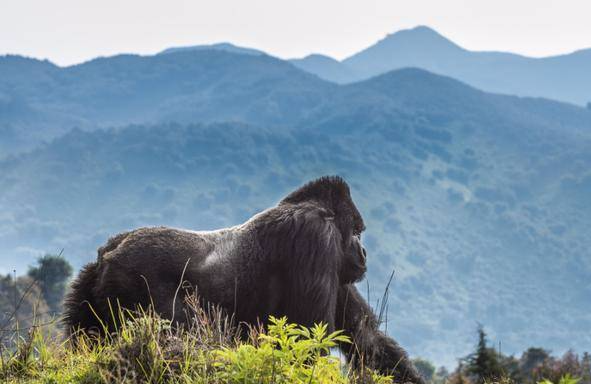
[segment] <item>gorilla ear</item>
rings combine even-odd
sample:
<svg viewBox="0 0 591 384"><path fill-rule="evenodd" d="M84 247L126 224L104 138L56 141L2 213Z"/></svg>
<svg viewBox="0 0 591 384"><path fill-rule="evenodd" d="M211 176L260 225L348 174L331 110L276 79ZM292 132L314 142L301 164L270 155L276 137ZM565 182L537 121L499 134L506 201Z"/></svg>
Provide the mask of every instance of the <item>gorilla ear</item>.
<svg viewBox="0 0 591 384"><path fill-rule="evenodd" d="M347 184L340 176L325 176L308 183L290 194L281 201L280 204L287 203L297 203L312 200L323 202L326 207L334 208L337 203L350 196L349 186Z"/></svg>

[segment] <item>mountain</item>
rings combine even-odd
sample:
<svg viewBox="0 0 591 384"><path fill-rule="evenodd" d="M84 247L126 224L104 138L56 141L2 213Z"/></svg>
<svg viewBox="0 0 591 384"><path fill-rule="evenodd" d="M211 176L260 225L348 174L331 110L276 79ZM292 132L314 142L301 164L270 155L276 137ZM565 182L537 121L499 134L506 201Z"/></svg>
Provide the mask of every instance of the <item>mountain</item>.
<svg viewBox="0 0 591 384"><path fill-rule="evenodd" d="M288 60L295 66L303 70L317 75L321 78L336 83L346 83L351 81L351 79L359 77L359 75L352 69L346 65L328 56L317 54L312 54L300 59L294 59Z"/></svg>
<svg viewBox="0 0 591 384"><path fill-rule="evenodd" d="M240 55L219 51L189 51L151 57L123 56L95 60L75 67L62 68L23 59L23 69L35 75L5 77L2 90L40 112L59 111L98 126L117 124L107 129L75 129L26 152L0 159L0 272L22 271L42 252L63 252L78 267L95 257L97 247L118 231L144 225L166 225L197 229L210 229L236 224L274 203L299 184L323 174L340 174L348 180L368 228L362 239L368 250L370 299L374 306L392 270L396 271L389 303L387 328L413 353L450 365L473 348L475 323L482 322L495 340L501 340L505 352L518 352L532 345L550 347L557 353L571 347L581 351L591 345L588 330L591 326L591 238L587 235L591 222L591 110L549 100L489 94L450 78L415 69L398 70L352 84L334 85L269 56ZM15 116L24 120L29 114L12 111Z"/></svg>
<svg viewBox="0 0 591 384"><path fill-rule="evenodd" d="M409 67L416 67L428 69L437 72L433 67L444 63L453 62L463 55L468 52L430 28L421 26L410 30L405 30L389 35L375 44L350 57L343 60L343 64L356 70L361 77L370 77L396 68Z"/></svg>
<svg viewBox="0 0 591 384"><path fill-rule="evenodd" d="M346 83L363 80L392 70L410 67L422 68L431 72L452 77L483 90L491 92L524 96L543 97L583 105L591 101L591 49L582 50L566 55L538 58L532 58L509 53L497 52L476 52L467 50L457 45L430 28L423 26L401 31L389 35L375 44L339 62L326 59L319 63L306 58L292 61L293 64L322 78L339 83Z"/></svg>
<svg viewBox="0 0 591 384"><path fill-rule="evenodd" d="M4 111L0 118L0 131L5 139L0 144L0 156L29 149L44 141L57 137L75 127L86 130L108 126L173 120L180 122L232 120L258 122L281 125L307 114L319 104L319 92L336 85L318 79L316 76L300 71L287 62L265 55L246 55L217 50L191 50L152 56L124 55L97 59L78 65L61 68L46 62L12 56L0 57L0 110Z"/></svg>
<svg viewBox="0 0 591 384"><path fill-rule="evenodd" d="M166 49L158 54L165 54L183 52L189 51L212 50L218 50L232 53L252 55L266 55L266 53L262 51L256 49L237 46L226 42L213 44L181 47L175 47Z"/></svg>
<svg viewBox="0 0 591 384"><path fill-rule="evenodd" d="M0 142L0 157L34 148L38 144L59 136L74 127L89 130L107 126L175 120L180 122L236 120L280 124L318 107L318 97L298 89L318 81L291 67L296 67L328 81L322 87L331 88L330 82L343 84L362 80L395 69L415 67L456 78L483 90L518 95L540 96L582 104L591 99L591 75L591 50L580 51L569 55L538 59L497 52L470 52L453 43L426 26L391 34L374 45L340 62L324 55L313 55L285 62L257 50L225 43L168 49L155 56L121 55L93 60L81 64L63 68L49 62L16 56L0 56L0 133L4 139ZM218 103L201 103L201 99L209 99L214 93ZM207 73L202 65L209 60L218 66L207 66ZM239 110L223 107L234 104ZM295 79L291 84L285 83L285 79ZM290 118L285 117L288 111L294 112ZM248 82L259 79L260 83L254 84ZM297 101L290 98L296 95L300 96ZM263 69L269 73L257 73ZM255 116L248 115L256 110Z"/></svg>

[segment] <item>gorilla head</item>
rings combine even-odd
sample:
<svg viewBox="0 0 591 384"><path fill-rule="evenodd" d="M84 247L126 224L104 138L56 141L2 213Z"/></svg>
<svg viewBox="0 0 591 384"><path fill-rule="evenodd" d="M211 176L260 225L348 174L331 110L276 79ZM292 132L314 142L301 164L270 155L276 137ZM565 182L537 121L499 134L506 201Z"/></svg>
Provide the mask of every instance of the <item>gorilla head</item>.
<svg viewBox="0 0 591 384"><path fill-rule="evenodd" d="M348 185L341 177L324 177L310 183L290 194L280 202L279 208L290 205L294 206L296 211L311 206L316 208L319 215L327 227L332 227L324 233L335 238L326 240L335 242L335 251L338 256L336 261L340 264L338 275L341 284L353 283L362 279L366 271L366 252L360 242L361 234L365 229L363 220L351 197ZM324 257L331 257L329 254Z"/></svg>

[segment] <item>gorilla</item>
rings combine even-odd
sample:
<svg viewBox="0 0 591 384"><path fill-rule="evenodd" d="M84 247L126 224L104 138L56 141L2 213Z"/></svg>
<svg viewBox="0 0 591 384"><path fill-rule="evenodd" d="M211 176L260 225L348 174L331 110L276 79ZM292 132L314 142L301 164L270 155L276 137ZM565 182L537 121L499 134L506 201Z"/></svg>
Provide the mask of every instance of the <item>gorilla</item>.
<svg viewBox="0 0 591 384"><path fill-rule="evenodd" d="M308 183L290 194L273 207L257 214L243 224L214 231L194 231L162 227L138 229L116 235L98 250L97 261L86 265L72 284L65 301L65 321L70 337L79 331L96 332L111 320L110 303L118 302L123 308L151 307L164 318L182 322L184 313L182 305L175 306L177 296L187 295L179 291L180 282L192 285L201 301L219 306L241 323L262 324L271 316L287 316L289 321L306 326L321 322L326 323L330 331L341 328L354 343L341 346L354 366L359 366L360 362L381 372L394 375L397 381L424 384L423 380L399 344L379 330L378 320L353 284L363 278L366 271L366 252L359 239L365 228L363 220L351 198L348 184L339 176L327 176Z"/></svg>

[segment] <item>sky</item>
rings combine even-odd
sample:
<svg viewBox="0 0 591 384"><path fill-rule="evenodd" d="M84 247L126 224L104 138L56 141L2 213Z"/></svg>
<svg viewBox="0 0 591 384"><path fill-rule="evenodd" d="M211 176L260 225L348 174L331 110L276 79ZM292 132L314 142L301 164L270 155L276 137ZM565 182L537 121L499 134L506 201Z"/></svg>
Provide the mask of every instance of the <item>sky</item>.
<svg viewBox="0 0 591 384"><path fill-rule="evenodd" d="M591 46L591 1L587 0L293 0L170 0L164 1L142 0L0 0L0 54L12 53L50 60L60 65L72 65L95 57L124 53L152 54L169 47L212 43L228 41L238 45L257 48L282 58L302 57L310 53L321 53L342 59L374 43L389 33L419 25L428 25L463 47L473 50L500 50L538 57L566 53Z"/></svg>

